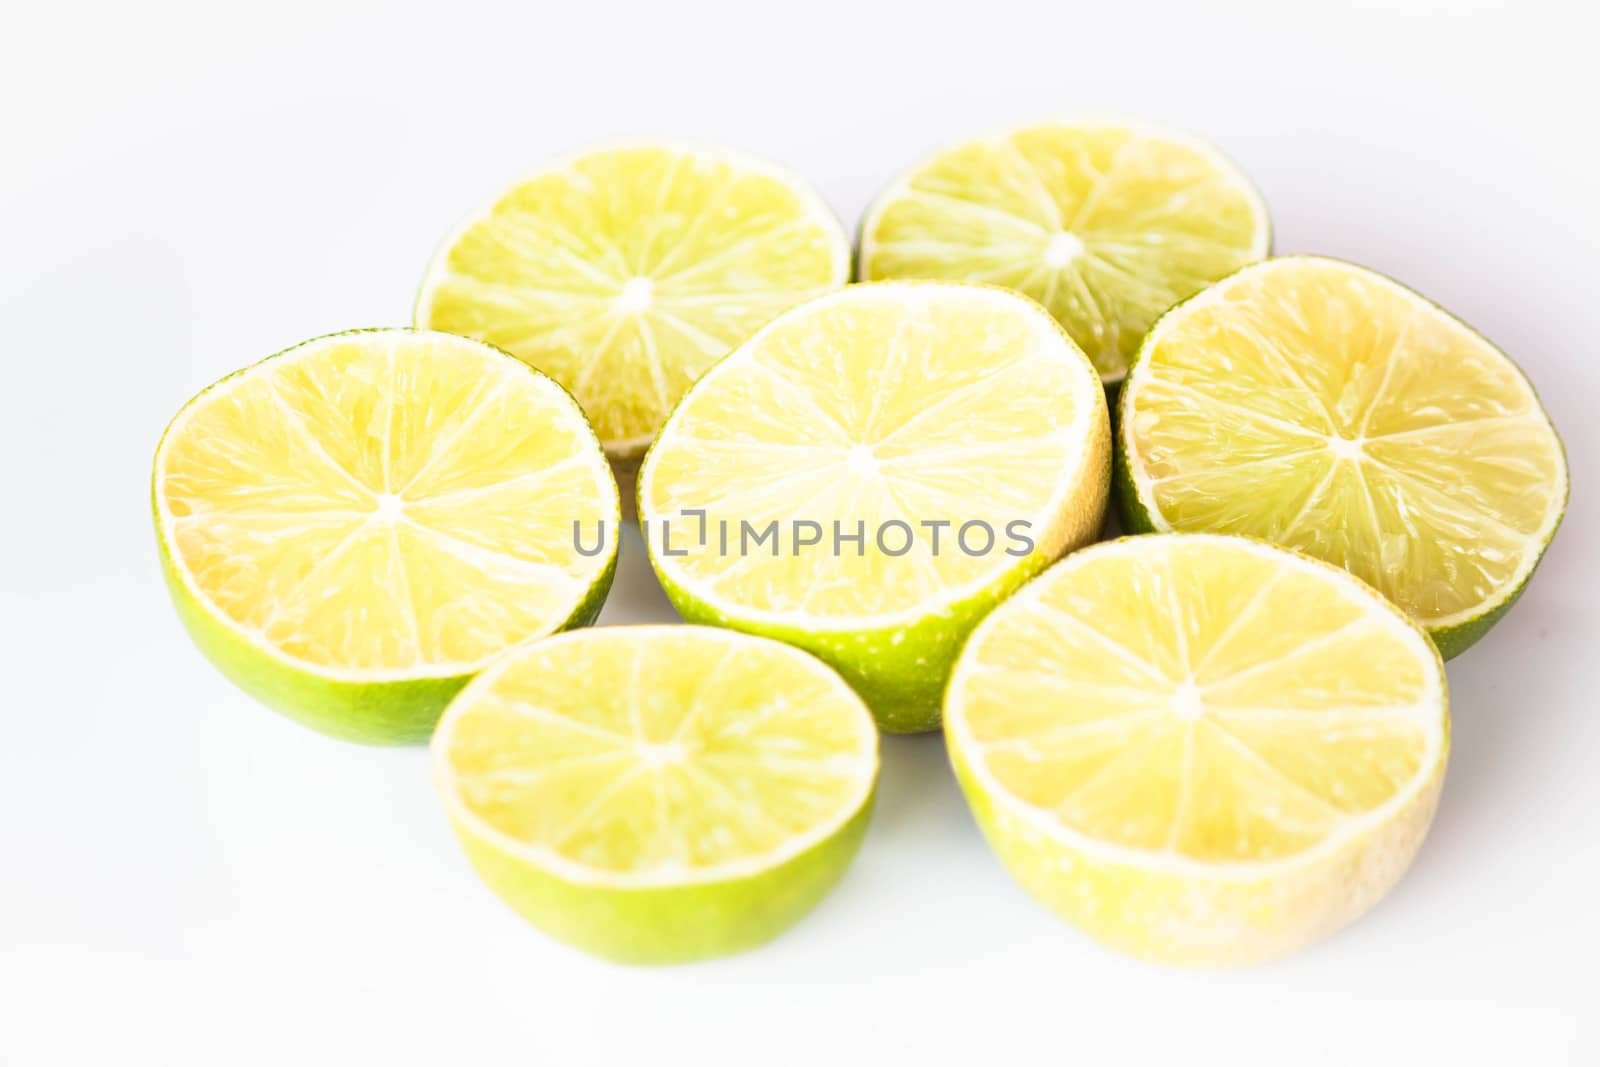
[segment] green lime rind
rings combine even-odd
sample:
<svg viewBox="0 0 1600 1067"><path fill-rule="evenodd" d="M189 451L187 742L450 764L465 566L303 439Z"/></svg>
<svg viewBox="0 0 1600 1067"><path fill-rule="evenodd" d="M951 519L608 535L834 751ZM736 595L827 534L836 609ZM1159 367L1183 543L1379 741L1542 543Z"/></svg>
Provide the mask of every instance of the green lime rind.
<svg viewBox="0 0 1600 1067"><path fill-rule="evenodd" d="M229 680L254 699L289 718L330 737L375 746L416 745L427 741L446 705L477 672L389 681L359 682L326 677L264 649L202 604L178 574L165 541L159 543L162 572L174 605L187 633L205 657ZM591 625L599 614L616 572L615 548L610 562L581 605L555 632Z"/></svg>
<svg viewBox="0 0 1600 1067"><path fill-rule="evenodd" d="M1419 622L1446 661L1455 658L1483 638L1523 595L1563 523L1571 494L1570 466L1565 444L1531 379L1513 359L1478 330L1447 309L1386 274L1335 256L1299 256L1281 258L1326 260L1378 275L1424 302L1475 336L1505 359L1525 383L1559 447L1566 476L1561 506L1546 538L1521 582L1504 593L1499 601L1472 618L1450 626L1436 627ZM1129 422L1127 410L1129 390L1124 387L1113 408L1113 462L1111 496L1112 506L1124 531L1133 534L1162 532L1153 514L1155 507L1140 497L1131 474ZM1154 323L1130 365L1123 384L1128 384L1144 364L1147 352L1165 317L1176 313L1209 290L1203 290L1170 309ZM1257 263L1246 266L1213 284L1223 286L1239 274L1261 267Z"/></svg>
<svg viewBox="0 0 1600 1067"><path fill-rule="evenodd" d="M1129 534L1141 534L1158 532L1157 527L1144 503L1140 498L1133 484L1128 455L1128 435L1123 431L1127 423L1126 400L1128 392L1121 389L1112 408L1112 452L1111 505L1122 530ZM1129 378L1141 361L1145 351L1142 345L1134 363L1129 365Z"/></svg>
<svg viewBox="0 0 1600 1067"><path fill-rule="evenodd" d="M972 630L994 607L1055 560L1040 553L1031 554L986 589L906 625L860 630L822 629L754 620L723 613L688 594L657 565L655 539L645 538L651 562L671 603L687 622L718 626L777 640L809 652L836 670L866 703L882 732L893 734L923 733L940 729L944 689L959 652Z"/></svg>
<svg viewBox="0 0 1600 1067"><path fill-rule="evenodd" d="M950 758L955 777L984 840L1013 880L1042 908L1108 949L1149 963L1199 969L1234 968L1265 963L1292 954L1356 921L1386 896L1409 869L1432 824L1446 772L1443 759L1417 801L1402 817L1347 843L1327 859L1274 884L1268 879L1203 878L1156 872L1070 848L1040 832L1001 797L981 785L965 754L951 747ZM1151 935L1157 917L1166 917L1175 928L1196 921L1228 932L1226 948ZM1326 898L1320 908L1305 905L1319 897Z"/></svg>
<svg viewBox="0 0 1600 1067"><path fill-rule="evenodd" d="M230 621L185 582L161 526L156 467L152 464L151 505L162 575L181 623L195 645L220 673L252 698L290 719L335 739L376 746L425 744L447 704L477 672L365 681L343 679L324 674L259 644ZM610 554L605 569L570 616L553 633L592 624L601 611L616 573L619 538L611 538ZM343 330L311 339L264 358L252 367L330 338L366 333L417 332L408 327ZM229 373L191 398L165 428L154 452L158 460L168 432L184 410L251 367ZM613 504L613 522L620 514L620 502ZM515 361L535 375L541 374L524 363ZM597 437L594 448L603 456Z"/></svg>
<svg viewBox="0 0 1600 1067"><path fill-rule="evenodd" d="M1452 626L1427 629L1428 634L1445 659L1452 659L1466 650L1486 635L1493 626L1503 617L1524 593L1548 547L1547 541L1536 558L1527 576L1495 606L1483 614ZM1564 503L1562 514L1566 511Z"/></svg>
<svg viewBox="0 0 1600 1067"><path fill-rule="evenodd" d="M741 878L658 887L612 887L569 880L486 840L466 820L452 819L469 861L492 890L535 927L553 939L613 962L641 965L679 964L739 953L770 942L815 908L841 879L858 852L870 820L877 783L854 815L827 838L782 863Z"/></svg>

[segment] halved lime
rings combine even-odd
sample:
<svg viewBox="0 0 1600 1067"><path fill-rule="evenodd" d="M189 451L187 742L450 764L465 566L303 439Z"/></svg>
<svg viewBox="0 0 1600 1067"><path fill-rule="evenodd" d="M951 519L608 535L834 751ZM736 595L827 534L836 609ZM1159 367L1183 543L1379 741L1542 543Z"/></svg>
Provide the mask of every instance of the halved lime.
<svg viewBox="0 0 1600 1067"><path fill-rule="evenodd" d="M578 398L610 454L622 460L641 454L681 394L702 372L779 312L844 284L849 276L850 242L838 220L807 183L770 165L729 153L662 144L597 148L553 164L518 183L464 223L446 242L428 271L416 308L416 324L490 341L557 379Z"/></svg>
<svg viewBox="0 0 1600 1067"><path fill-rule="evenodd" d="M640 471L639 503L653 563L671 599L685 617L780 638L813 652L838 669L866 698L884 729L901 732L936 729L940 695L957 650L976 620L1027 578L1098 531L1107 495L1109 432L1104 396L1093 367L1044 309L1020 295L998 288L930 283L886 283L851 287L786 313L714 368L691 389L666 425Z"/></svg>
<svg viewBox="0 0 1600 1067"><path fill-rule="evenodd" d="M860 271L862 279L925 278L987 282L1016 288L1047 306L1094 362L1108 385L1120 382L1142 338L1156 318L1175 303L1267 253L1271 238L1265 204L1245 177L1210 146L1179 133L1117 119L1082 119L1037 124L966 142L941 152L898 179L873 205L861 226Z"/></svg>
<svg viewBox="0 0 1600 1067"><path fill-rule="evenodd" d="M679 962L748 949L773 938L814 906L841 877L857 850L867 823L878 767L877 736L866 708L840 677L817 660L785 645L724 630L691 626L602 627L546 639L510 653L471 683L449 707L432 742L436 780L466 852L488 885L542 931L607 959L639 963Z"/></svg>
<svg viewBox="0 0 1600 1067"><path fill-rule="evenodd" d="M425 740L449 698L493 655L522 640L588 622L598 613L615 568L616 542L587 556L576 550L573 525L619 521L618 494L599 444L576 404L556 383L487 345L448 334L378 329L314 339L223 379L188 402L168 427L154 457L153 504L163 567L180 616L200 649L239 687L290 717L331 735L375 744Z"/></svg>
<svg viewBox="0 0 1600 1067"><path fill-rule="evenodd" d="M1452 316L1394 281L1347 263L1316 257L1286 257L1246 269L1169 313L1152 331L1122 395L1118 500L1125 529L1231 532L1257 536L1343 566L1387 595L1425 626L1448 658L1477 641L1521 593L1559 524L1568 494L1568 471L1559 438L1527 379L1506 355Z"/></svg>
<svg viewBox="0 0 1600 1067"><path fill-rule="evenodd" d="M1152 960L1190 964L1246 963L1282 955L1338 928L1372 907L1404 873L1426 834L1442 784L1449 739L1445 675L1437 652L1414 622L1343 570L1251 540L1210 534L1130 537L1076 552L1002 605L978 627L954 671L945 709L951 759L985 834L1014 876L1045 905L1117 950Z"/></svg>

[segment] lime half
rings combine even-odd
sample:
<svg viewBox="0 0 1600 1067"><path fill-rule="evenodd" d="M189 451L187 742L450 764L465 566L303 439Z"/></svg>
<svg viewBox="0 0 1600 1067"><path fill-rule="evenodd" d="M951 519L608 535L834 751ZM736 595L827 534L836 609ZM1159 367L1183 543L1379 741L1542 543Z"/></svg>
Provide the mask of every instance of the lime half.
<svg viewBox="0 0 1600 1067"><path fill-rule="evenodd" d="M934 729L948 669L972 625L998 601L1062 553L1096 536L1108 494L1109 430L1103 391L1091 365L1045 310L1023 296L997 288L933 283L885 283L852 287L784 314L699 380L672 416L641 469L638 512L647 523L652 564L684 617L780 638L815 653L839 670L866 698L884 728L898 733Z"/></svg>
<svg viewBox="0 0 1600 1067"><path fill-rule="evenodd" d="M1527 379L1506 355L1452 316L1395 282L1360 267L1317 257L1285 257L1248 268L1169 313L1152 331L1122 394L1118 499L1125 529L1233 532L1256 536L1343 566L1381 591L1425 626L1448 658L1483 635L1520 595L1561 520L1568 493L1568 471L1559 438Z"/></svg>
<svg viewBox="0 0 1600 1067"><path fill-rule="evenodd" d="M1042 123L958 144L923 162L895 182L869 210L861 230L860 271L862 279L925 278L986 282L1018 289L1045 305L1091 358L1108 385L1120 382L1146 331L1163 311L1214 281L1267 254L1271 237L1265 204L1245 177L1209 145L1179 133L1117 119L1083 119Z"/></svg>
<svg viewBox="0 0 1600 1067"><path fill-rule="evenodd" d="M437 784L468 856L488 884L531 922L552 936L603 957L634 963L680 962L747 949L775 937L818 902L846 870L864 834L878 767L877 736L866 708L840 677L817 660L782 644L723 630L690 626L602 627L554 637L510 653L469 685L447 710L432 744Z"/></svg>
<svg viewBox="0 0 1600 1067"><path fill-rule="evenodd" d="M850 243L837 218L803 180L766 164L729 153L662 144L599 148L559 161L522 180L465 222L446 242L427 273L415 313L416 324L490 341L552 376L576 396L609 452L618 459L638 458L685 389L706 369L779 312L844 284L849 275Z"/></svg>
<svg viewBox="0 0 1600 1067"><path fill-rule="evenodd" d="M1115 949L1143 958L1183 964L1245 964L1290 952L1350 922L1376 903L1401 877L1424 839L1442 784L1449 738L1444 670L1437 653L1419 627L1364 584L1338 568L1247 539L1208 535L1130 537L1076 552L997 609L976 631L957 664L945 708L950 757L984 832L1015 877L1048 907Z"/></svg>
<svg viewBox="0 0 1600 1067"><path fill-rule="evenodd" d="M599 444L576 404L557 384L494 348L463 338L403 329L345 333L310 341L224 379L192 399L169 425L154 457L153 502L162 562L180 617L203 652L232 680L261 701L327 734L368 743L398 743L425 740L448 699L491 657L514 643L593 620L611 583L617 546L587 555L576 550L573 523L619 522L618 494Z"/></svg>

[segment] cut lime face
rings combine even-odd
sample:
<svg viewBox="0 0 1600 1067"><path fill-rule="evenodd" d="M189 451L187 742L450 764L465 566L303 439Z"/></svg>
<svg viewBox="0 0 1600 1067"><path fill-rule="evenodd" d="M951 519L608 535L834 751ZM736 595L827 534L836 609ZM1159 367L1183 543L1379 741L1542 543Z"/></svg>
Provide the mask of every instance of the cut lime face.
<svg viewBox="0 0 1600 1067"><path fill-rule="evenodd" d="M783 310L844 284L849 275L850 243L838 220L804 181L765 164L734 155L667 145L640 145L592 150L559 162L517 184L452 234L428 271L416 310L416 324L473 337L495 344L555 378L576 396L611 454L625 458L642 452L682 393L705 369Z"/></svg>
<svg viewBox="0 0 1600 1067"><path fill-rule="evenodd" d="M960 642L981 614L1044 565L1097 533L1107 493L1108 423L1102 389L1092 367L1042 307L995 287L887 282L851 288L805 305L778 319L696 383L669 421L641 469L639 514L648 522L652 563L684 617L782 638L819 655L859 688L887 730L935 729L942 685Z"/></svg>
<svg viewBox="0 0 1600 1067"><path fill-rule="evenodd" d="M443 717L433 743L437 783L468 854L490 886L543 931L589 952L631 963L677 962L746 949L774 937L822 898L849 865L864 831L878 767L876 730L863 704L839 676L815 659L782 644L723 630L692 626L604 627L548 639L510 653L465 689Z"/></svg>
<svg viewBox="0 0 1600 1067"><path fill-rule="evenodd" d="M1414 615L1449 657L1476 641L1521 592L1560 521L1568 491L1568 471L1559 439L1526 378L1504 354L1446 312L1386 278L1350 264L1313 257L1289 257L1247 269L1176 309L1155 327L1125 388L1120 432L1125 474L1118 495L1127 528L1243 533L1291 547L1348 569Z"/></svg>
<svg viewBox="0 0 1600 1067"><path fill-rule="evenodd" d="M1117 120L1081 120L1039 124L960 144L925 161L898 180L872 207L862 225L860 267L862 279L926 278L990 283L1018 289L1046 306L1090 357L1107 383L1119 383L1149 326L1172 305L1266 254L1271 240L1265 204L1244 176L1210 146L1176 133Z"/></svg>
<svg viewBox="0 0 1600 1067"><path fill-rule="evenodd" d="M946 727L953 763L987 836L1015 876L1050 908L1122 952L1162 961L1199 964L1252 962L1289 952L1356 918L1385 894L1409 865L1427 829L1441 785L1449 740L1443 664L1422 630L1369 588L1337 568L1247 539L1207 535L1129 537L1075 553L1002 605L977 629L956 666L946 704Z"/></svg>
<svg viewBox="0 0 1600 1067"><path fill-rule="evenodd" d="M180 612L200 648L249 693L289 715L330 734L373 743L425 739L450 695L492 656L510 645L593 618L609 585L617 547L586 558L574 548L573 519L594 523L619 517L617 492L602 451L577 406L555 383L489 346L447 334L382 329L335 335L308 342L220 381L187 404L167 429L154 459L154 515L167 576Z"/></svg>

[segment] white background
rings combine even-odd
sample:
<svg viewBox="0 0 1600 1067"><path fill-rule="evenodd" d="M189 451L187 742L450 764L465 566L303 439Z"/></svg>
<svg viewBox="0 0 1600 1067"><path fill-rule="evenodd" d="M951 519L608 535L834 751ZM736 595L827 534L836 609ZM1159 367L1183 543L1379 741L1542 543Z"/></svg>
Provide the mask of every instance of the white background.
<svg viewBox="0 0 1600 1067"><path fill-rule="evenodd" d="M1600 725L1596 688L1597 268L1595 68L1583 4L1198 2L870 3L472 3L444 0L405 13L376 2L57 4L0 2L0 425L4 683L0 745L0 1064L622 1063L1600 1063L1595 959L1600 946ZM1346 256L1402 279L1475 323L1528 369L1566 438L1576 486L1566 524L1524 600L1490 637L1451 666L1455 748L1440 815L1413 872L1371 916L1322 945L1264 969L1219 973L1158 970L1105 952L1034 906L1003 874L966 815L936 738L888 740L879 812L858 864L821 908L773 946L736 959L672 970L623 970L554 945L518 920L469 873L432 795L424 751L367 750L326 740L254 705L219 678L185 640L160 586L148 513L148 463L162 425L187 397L220 375L314 334L403 321L433 245L467 209L540 160L603 138L662 135L739 147L797 168L852 225L875 189L930 148L1003 124L1077 110L1128 112L1209 136L1256 178L1274 211L1278 249ZM603 620L670 618L634 542Z"/></svg>

